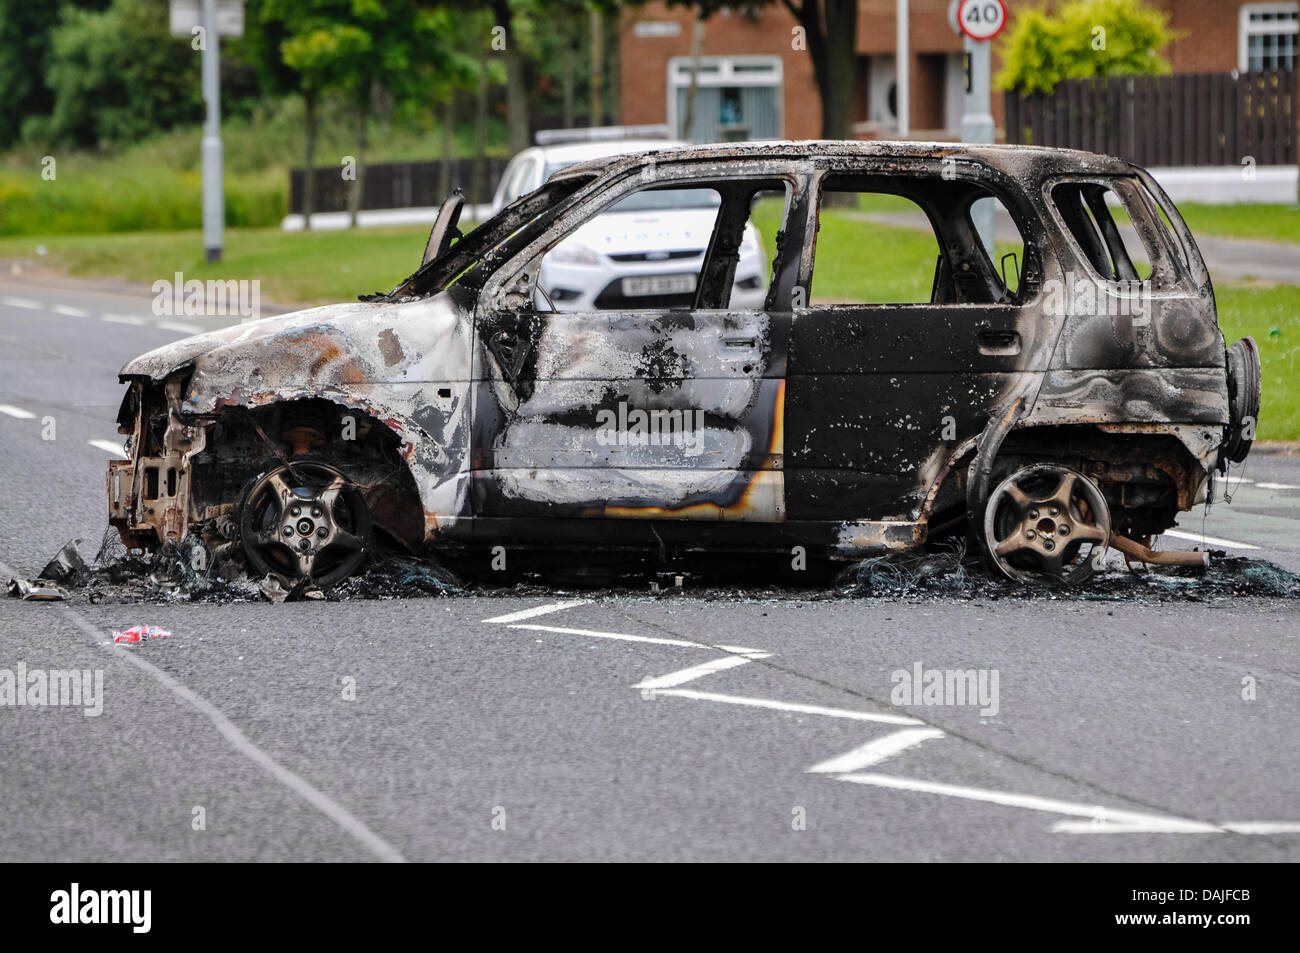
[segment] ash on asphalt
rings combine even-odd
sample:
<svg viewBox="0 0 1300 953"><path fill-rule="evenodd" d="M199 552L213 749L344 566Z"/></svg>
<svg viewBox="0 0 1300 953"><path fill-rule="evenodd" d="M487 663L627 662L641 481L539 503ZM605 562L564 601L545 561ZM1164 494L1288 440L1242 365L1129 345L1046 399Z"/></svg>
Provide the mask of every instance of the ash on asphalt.
<svg viewBox="0 0 1300 953"><path fill-rule="evenodd" d="M304 588L286 590L276 581L249 577L237 549L198 561L184 543L147 556L126 551L115 531L108 531L97 555L87 565L72 545L63 547L44 572L58 575L53 581L72 597L95 603L239 603L309 599L337 601L488 595L553 597L577 589L590 596L671 596L738 601L795 598L805 601L850 598L925 600L1021 600L1134 601L1146 603L1209 602L1240 597L1300 598L1300 578L1268 561L1212 553L1210 567L1128 567L1113 553L1106 570L1078 587L1027 586L992 576L961 540L941 541L925 549L881 555L845 565L811 561L804 572L793 572L786 557L767 564L753 558L718 560L668 571L645 567L593 566L565 570L461 575L436 560L386 552L375 553L361 572L326 592Z"/></svg>

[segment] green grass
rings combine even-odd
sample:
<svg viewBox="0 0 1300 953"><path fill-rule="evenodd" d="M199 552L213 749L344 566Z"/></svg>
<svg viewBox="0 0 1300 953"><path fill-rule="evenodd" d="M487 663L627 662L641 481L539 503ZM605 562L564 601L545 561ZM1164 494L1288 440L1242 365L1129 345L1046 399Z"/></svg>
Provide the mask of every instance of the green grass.
<svg viewBox="0 0 1300 953"><path fill-rule="evenodd" d="M199 231L88 236L74 235L0 239L0 259L31 259L72 276L118 278L147 284L181 270L189 278L260 278L262 299L282 304L310 304L352 300L360 293L390 289L417 267L427 234L421 227L285 234L277 229L228 229L225 261L216 267L204 264ZM865 223L849 213L825 210L821 237L835 242L841 254L828 271L819 273L814 300L928 301L936 251L932 238L916 230ZM1223 284L1216 287L1221 325L1228 344L1246 334L1254 337L1260 348L1263 367L1263 403L1258 434L1261 440L1300 440L1300 286L1259 287ZM780 213L780 202L762 202L755 208L754 219L770 255ZM46 256L35 257L38 243L46 248Z"/></svg>
<svg viewBox="0 0 1300 953"><path fill-rule="evenodd" d="M136 231L184 231L201 227L200 127L176 130L110 154L21 147L0 158L0 236L104 233ZM223 123L226 221L229 227L275 227L288 212L289 169L305 164L301 101L290 98L274 103L252 117L232 118ZM373 121L367 162L433 160L442 154L442 132L430 122L421 127ZM323 111L314 162L318 166L338 166L343 155L356 155L354 120L335 104ZM453 129L452 152L458 156L474 155L473 123L462 123ZM488 154L507 154L505 124L495 117L488 125ZM54 180L42 178L43 159L47 152L56 160Z"/></svg>
<svg viewBox="0 0 1300 953"><path fill-rule="evenodd" d="M1186 203L1179 205L1179 210L1194 236L1209 235L1257 239L1300 244L1300 206L1257 204L1221 206Z"/></svg>
<svg viewBox="0 0 1300 953"><path fill-rule="evenodd" d="M1300 205L1279 204L1208 205L1196 203L1179 203L1178 209L1194 236L1208 236L1253 239L1285 243L1300 243ZM1129 222L1128 214L1121 207L1112 211L1117 222Z"/></svg>
<svg viewBox="0 0 1300 953"><path fill-rule="evenodd" d="M286 233L276 229L227 229L223 261L217 265L205 264L201 232L135 232L117 235L55 235L42 238L0 238L0 259L27 258L75 277L106 277L147 284L181 270L188 279L261 279L260 294L264 301L286 304L314 304L351 300L361 293L389 290L418 267L428 231L424 227L300 233ZM37 257L37 245L45 247L46 255Z"/></svg>
<svg viewBox="0 0 1300 953"><path fill-rule="evenodd" d="M1243 336L1252 336L1259 347L1263 374L1262 401L1257 435L1260 440L1300 440L1300 369L1296 366L1300 351L1300 286L1280 286L1259 288L1218 284L1216 291L1220 323L1228 344Z"/></svg>
<svg viewBox="0 0 1300 953"><path fill-rule="evenodd" d="M27 171L0 170L0 235L93 234L147 230L158 231L196 229L201 226L201 177L197 171L159 166L140 168L124 163L73 154L56 161L56 179L43 180L38 165ZM226 222L233 227L264 227L278 224L288 209L288 176L285 168L225 175Z"/></svg>

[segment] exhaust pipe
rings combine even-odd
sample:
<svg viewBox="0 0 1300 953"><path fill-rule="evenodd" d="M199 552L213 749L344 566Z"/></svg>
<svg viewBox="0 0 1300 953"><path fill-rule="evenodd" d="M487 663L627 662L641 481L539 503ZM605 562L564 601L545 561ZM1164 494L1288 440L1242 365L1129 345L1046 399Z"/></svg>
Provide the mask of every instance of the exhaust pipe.
<svg viewBox="0 0 1300 953"><path fill-rule="evenodd" d="M1209 552L1184 550L1154 551L1143 545L1113 532L1110 537L1110 545L1130 558L1149 564L1164 565L1175 565L1208 567L1210 561Z"/></svg>

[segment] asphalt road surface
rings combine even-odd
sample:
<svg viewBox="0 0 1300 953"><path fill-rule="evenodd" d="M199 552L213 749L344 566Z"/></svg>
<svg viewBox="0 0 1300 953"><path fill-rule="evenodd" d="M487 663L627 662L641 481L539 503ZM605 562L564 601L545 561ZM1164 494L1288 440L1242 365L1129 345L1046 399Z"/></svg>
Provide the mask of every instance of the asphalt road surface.
<svg viewBox="0 0 1300 953"><path fill-rule="evenodd" d="M728 598L554 591L336 603L193 605L0 602L0 669L102 671L101 714L74 707L0 707L0 860L837 860L1300 861L1300 642L1295 601L1225 596L1198 600L1194 582L1185 598L853 599L756 587ZM0 570L33 576L68 538L81 537L92 556L104 531L104 466L121 441L112 422L122 391L115 373L132 355L219 321L153 318L146 298L0 282ZM1300 572L1300 461L1258 452L1233 480L1233 501L1183 519L1184 533ZM893 692L917 670L981 670L987 690L981 704L897 704ZM110 633L138 623L164 626L173 636L132 646L114 645Z"/></svg>

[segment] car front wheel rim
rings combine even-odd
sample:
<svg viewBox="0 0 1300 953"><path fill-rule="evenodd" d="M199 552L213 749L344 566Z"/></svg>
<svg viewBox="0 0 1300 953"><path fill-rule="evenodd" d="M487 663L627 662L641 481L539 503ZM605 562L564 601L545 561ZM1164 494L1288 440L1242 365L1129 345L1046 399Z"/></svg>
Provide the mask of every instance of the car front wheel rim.
<svg viewBox="0 0 1300 953"><path fill-rule="evenodd" d="M337 584L357 570L365 559L370 525L369 513L359 490L343 473L332 466L314 462L292 462L271 470L255 480L244 497L240 518L241 542L251 567L261 575L272 574L291 587L305 581L323 588Z"/></svg>

